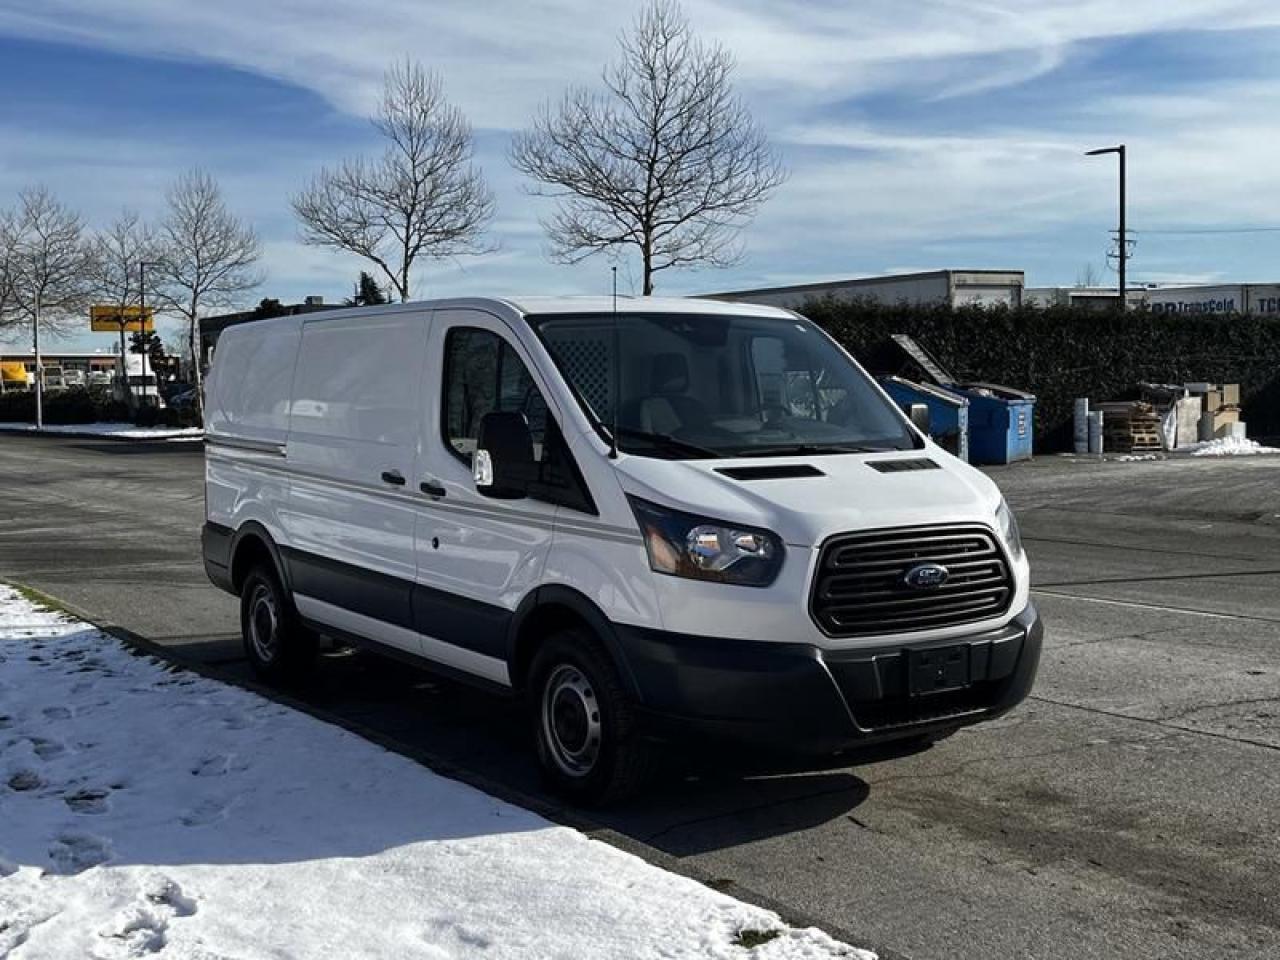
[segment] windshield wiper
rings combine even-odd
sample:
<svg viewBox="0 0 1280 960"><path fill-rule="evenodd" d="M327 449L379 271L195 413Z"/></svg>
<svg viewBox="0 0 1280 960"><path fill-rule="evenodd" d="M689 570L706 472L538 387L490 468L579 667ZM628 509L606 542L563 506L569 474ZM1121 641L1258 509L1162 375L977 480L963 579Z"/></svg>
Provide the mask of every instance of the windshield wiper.
<svg viewBox="0 0 1280 960"><path fill-rule="evenodd" d="M617 430L619 437L639 440L647 442L660 449L674 453L679 453L702 458L720 458L724 455L718 451L681 440L667 434L650 432L632 428L619 426Z"/></svg>
<svg viewBox="0 0 1280 960"><path fill-rule="evenodd" d="M849 444L802 443L767 445L740 448L734 453L740 457L763 456L814 455L828 455L854 453L888 452L900 448Z"/></svg>

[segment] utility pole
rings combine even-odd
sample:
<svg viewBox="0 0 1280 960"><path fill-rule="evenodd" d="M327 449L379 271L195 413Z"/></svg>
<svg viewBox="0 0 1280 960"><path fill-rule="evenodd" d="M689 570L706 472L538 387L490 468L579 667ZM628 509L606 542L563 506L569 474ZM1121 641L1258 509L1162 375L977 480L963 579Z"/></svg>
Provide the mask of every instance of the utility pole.
<svg viewBox="0 0 1280 960"><path fill-rule="evenodd" d="M33 343L35 359L35 372L36 428L38 432L43 429L43 367L40 349L40 341L41 293L38 284L35 293L33 316Z"/></svg>
<svg viewBox="0 0 1280 960"><path fill-rule="evenodd" d="M147 325L146 288L146 271L148 267L164 266L162 261L149 261L143 260L139 262L140 280L140 330L143 336L142 341L144 345L141 364L142 376L142 391L144 399L147 394L147 365L151 343L151 336L154 336L154 330L148 332ZM159 404L159 377L157 372L157 387L156 391L157 405Z"/></svg>
<svg viewBox="0 0 1280 960"><path fill-rule="evenodd" d="M1095 156L1114 153L1118 155L1119 189L1118 201L1119 205L1117 253L1118 264L1119 306L1121 311L1127 311L1127 291L1126 268L1129 255L1126 225L1126 148L1123 143L1117 146L1086 151L1086 156Z"/></svg>
<svg viewBox="0 0 1280 960"><path fill-rule="evenodd" d="M156 265L156 263L143 260L139 262L140 278L140 327L143 337L142 341L143 345L141 367L142 375L141 388L145 406L145 399L147 395L147 359L150 346L150 341L147 335L146 288L146 268L150 265ZM157 407L159 404L157 383Z"/></svg>
<svg viewBox="0 0 1280 960"><path fill-rule="evenodd" d="M123 309L117 317L120 339L120 383L123 390L126 403L132 408L132 392L128 384L126 340L125 336L127 324L127 318Z"/></svg>

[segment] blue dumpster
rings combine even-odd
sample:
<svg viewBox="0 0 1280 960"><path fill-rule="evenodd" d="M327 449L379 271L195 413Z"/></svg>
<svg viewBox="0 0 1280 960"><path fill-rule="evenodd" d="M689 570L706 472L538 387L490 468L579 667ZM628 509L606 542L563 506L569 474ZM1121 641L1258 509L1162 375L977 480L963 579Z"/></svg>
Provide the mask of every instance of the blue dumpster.
<svg viewBox="0 0 1280 960"><path fill-rule="evenodd" d="M938 386L927 385L929 390L939 390L967 400L967 459L974 464L1003 464L1032 458L1034 404L1036 399L1033 395L1009 387L977 382L959 382L920 344L907 334L894 334L873 351L875 355L868 358L873 369L882 374L897 374L903 372L904 364L917 368ZM885 376L880 381L899 403L905 402L889 388L887 381L901 379L896 376ZM945 418L947 414L930 403L931 419L940 415ZM930 402L928 398L920 396L906 402ZM917 390L925 388L926 384L911 384Z"/></svg>
<svg viewBox="0 0 1280 960"><path fill-rule="evenodd" d="M1036 399L1034 395L1003 386L980 383L954 383L948 389L969 400L969 446L970 462L977 464L1005 464L1032 458L1033 449L1034 406Z"/></svg>
<svg viewBox="0 0 1280 960"><path fill-rule="evenodd" d="M896 376L879 377L880 384L895 402L908 412L913 404L922 403L928 406L930 414L930 437L942 447L963 460L969 460L969 415L970 401L966 397L939 387L915 382Z"/></svg>

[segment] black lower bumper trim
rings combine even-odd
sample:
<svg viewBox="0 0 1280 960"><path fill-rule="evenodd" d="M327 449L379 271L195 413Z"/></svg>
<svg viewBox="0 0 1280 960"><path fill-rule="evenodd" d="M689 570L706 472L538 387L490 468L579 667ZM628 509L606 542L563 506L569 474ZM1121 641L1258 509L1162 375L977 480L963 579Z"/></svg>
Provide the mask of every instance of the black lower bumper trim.
<svg viewBox="0 0 1280 960"><path fill-rule="evenodd" d="M1002 629L938 641L914 642L865 650L824 651L816 646L707 638L629 627L618 627L618 638L652 732L663 738L682 739L691 734L807 753L820 753L895 739L939 734L1001 715L1022 701L1030 692L1038 668L1043 632L1038 612L1030 604ZM941 678L912 677L912 668L927 671L936 663Z"/></svg>
<svg viewBox="0 0 1280 960"><path fill-rule="evenodd" d="M235 593L231 572L231 553L234 531L227 527L207 521L203 526L201 532L202 553L204 566L207 576L214 585L228 592Z"/></svg>

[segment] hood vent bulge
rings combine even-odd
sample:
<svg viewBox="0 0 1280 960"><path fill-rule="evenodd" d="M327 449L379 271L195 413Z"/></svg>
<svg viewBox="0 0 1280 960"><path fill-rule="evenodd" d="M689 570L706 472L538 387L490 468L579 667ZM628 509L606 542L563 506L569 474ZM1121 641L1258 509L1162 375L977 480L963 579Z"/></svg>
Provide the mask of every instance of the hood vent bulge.
<svg viewBox="0 0 1280 960"><path fill-rule="evenodd" d="M869 466L882 473L890 473L927 470L941 469L937 463L927 458L910 458L908 459L900 459L873 461L868 462Z"/></svg>
<svg viewBox="0 0 1280 960"><path fill-rule="evenodd" d="M744 481L826 476L822 471L808 464L729 467L715 468L715 471L736 480Z"/></svg>

